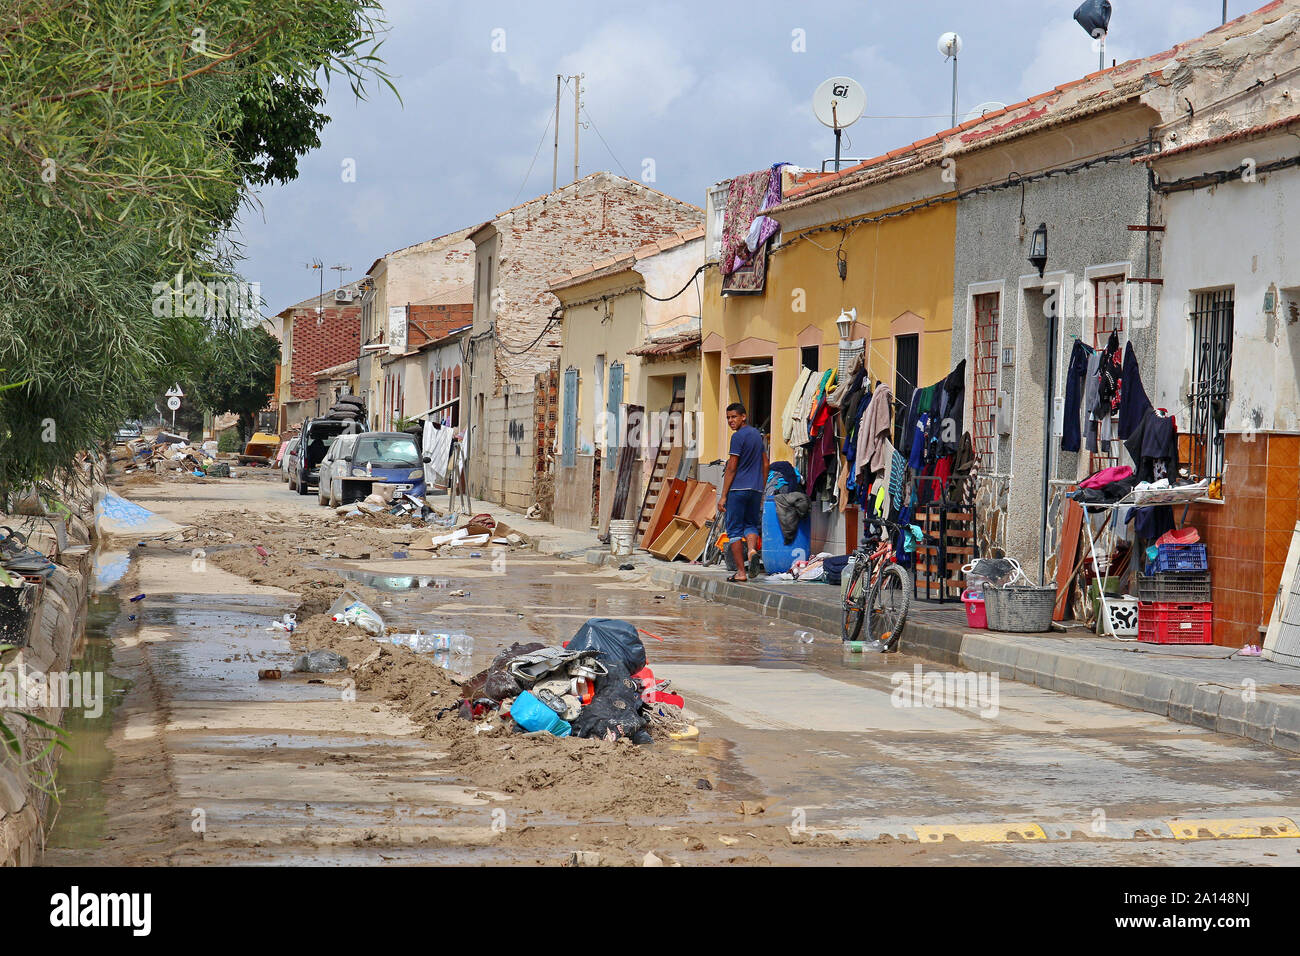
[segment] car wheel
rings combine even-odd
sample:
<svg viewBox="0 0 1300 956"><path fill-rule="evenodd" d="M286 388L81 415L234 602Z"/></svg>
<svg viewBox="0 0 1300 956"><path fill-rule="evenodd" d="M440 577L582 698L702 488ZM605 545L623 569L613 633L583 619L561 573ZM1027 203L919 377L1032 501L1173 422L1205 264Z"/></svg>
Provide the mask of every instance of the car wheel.
<svg viewBox="0 0 1300 956"><path fill-rule="evenodd" d="M310 492L303 474L300 471L297 475L296 486L296 490L298 494L305 496Z"/></svg>
<svg viewBox="0 0 1300 956"><path fill-rule="evenodd" d="M329 504L328 495L328 487L323 480L318 485L318 501L321 506L326 506Z"/></svg>

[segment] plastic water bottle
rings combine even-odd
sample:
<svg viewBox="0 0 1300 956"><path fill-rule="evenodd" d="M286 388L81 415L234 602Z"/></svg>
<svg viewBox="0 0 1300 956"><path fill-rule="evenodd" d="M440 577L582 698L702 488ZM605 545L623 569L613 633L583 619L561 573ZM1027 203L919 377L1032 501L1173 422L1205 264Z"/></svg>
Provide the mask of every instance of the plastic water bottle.
<svg viewBox="0 0 1300 956"><path fill-rule="evenodd" d="M466 634L460 633L451 635L450 644L450 648L453 654L462 657L468 657L472 655L474 647L474 638Z"/></svg>
<svg viewBox="0 0 1300 956"><path fill-rule="evenodd" d="M795 632L795 638L799 644L812 644L814 641L814 636L811 632L804 630L799 630Z"/></svg>

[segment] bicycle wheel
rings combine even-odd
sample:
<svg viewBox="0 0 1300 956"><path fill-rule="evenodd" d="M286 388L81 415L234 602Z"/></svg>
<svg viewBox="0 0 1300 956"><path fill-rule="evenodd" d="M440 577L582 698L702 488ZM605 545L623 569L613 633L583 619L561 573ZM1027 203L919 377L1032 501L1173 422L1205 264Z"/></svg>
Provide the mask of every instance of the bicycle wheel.
<svg viewBox="0 0 1300 956"><path fill-rule="evenodd" d="M855 563L845 594L842 615L842 640L845 642L858 641L864 620L869 577L869 565L865 559L860 558Z"/></svg>
<svg viewBox="0 0 1300 956"><path fill-rule="evenodd" d="M888 651L896 649L902 634L910 604L911 583L904 569L898 564L888 564L883 570L872 586L868 604L870 611L867 622L868 640L880 641Z"/></svg>

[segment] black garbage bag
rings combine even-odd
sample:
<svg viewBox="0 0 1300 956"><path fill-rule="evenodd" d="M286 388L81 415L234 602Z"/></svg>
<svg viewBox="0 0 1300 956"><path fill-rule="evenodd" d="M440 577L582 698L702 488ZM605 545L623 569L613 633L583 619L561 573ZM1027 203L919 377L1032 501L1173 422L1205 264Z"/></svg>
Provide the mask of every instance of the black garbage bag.
<svg viewBox="0 0 1300 956"><path fill-rule="evenodd" d="M634 737L645 728L648 722L642 712L641 685L637 680L625 676L614 680L609 675L599 681L595 695L572 723L572 732L574 736L583 738Z"/></svg>
<svg viewBox="0 0 1300 956"><path fill-rule="evenodd" d="M1109 0L1085 0L1074 13L1074 18L1089 35L1095 38L1103 37L1108 31L1108 27L1112 12L1112 7Z"/></svg>
<svg viewBox="0 0 1300 956"><path fill-rule="evenodd" d="M543 648L547 645L534 642L523 644L515 643L503 649L497 654L488 668L472 677L462 688L462 695L468 699L484 697L499 701L517 696L523 689L509 671L509 663L515 658Z"/></svg>
<svg viewBox="0 0 1300 956"><path fill-rule="evenodd" d="M599 659L610 671L610 677L617 674L616 666L621 664L628 674L636 673L646 666L646 655L644 646L635 627L628 622L616 619L591 618L582 626L566 646L569 651L596 650Z"/></svg>

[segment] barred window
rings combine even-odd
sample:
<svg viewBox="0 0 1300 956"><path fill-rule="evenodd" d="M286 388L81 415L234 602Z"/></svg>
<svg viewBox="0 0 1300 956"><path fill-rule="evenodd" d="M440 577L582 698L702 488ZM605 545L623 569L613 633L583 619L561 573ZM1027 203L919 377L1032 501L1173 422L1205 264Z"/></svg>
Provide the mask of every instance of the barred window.
<svg viewBox="0 0 1300 956"><path fill-rule="evenodd" d="M1222 475L1224 463L1224 429L1230 393L1232 347L1234 324L1234 298L1232 289L1196 292L1191 314L1192 356L1191 392L1189 396L1191 451L1189 466L1192 474L1218 478Z"/></svg>

